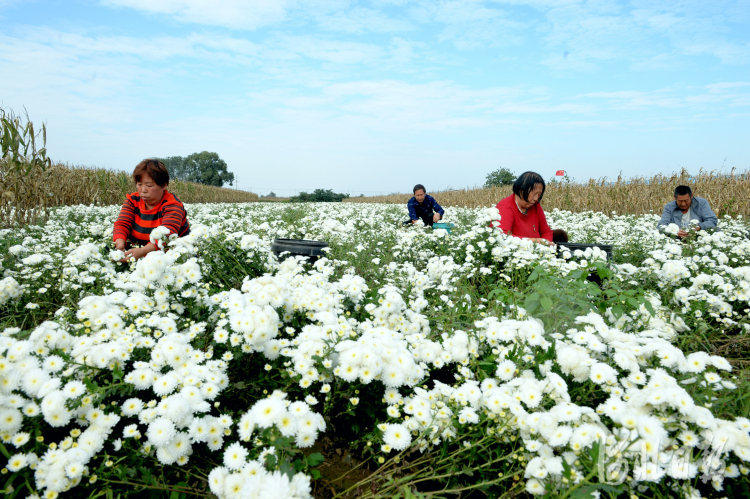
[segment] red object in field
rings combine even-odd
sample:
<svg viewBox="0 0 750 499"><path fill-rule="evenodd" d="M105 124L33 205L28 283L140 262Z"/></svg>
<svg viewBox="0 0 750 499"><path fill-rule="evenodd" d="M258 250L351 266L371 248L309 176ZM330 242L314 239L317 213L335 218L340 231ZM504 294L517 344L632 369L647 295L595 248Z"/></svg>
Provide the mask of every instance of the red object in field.
<svg viewBox="0 0 750 499"><path fill-rule="evenodd" d="M563 176L565 175L565 171L563 170L557 170L555 175L558 176Z"/></svg>

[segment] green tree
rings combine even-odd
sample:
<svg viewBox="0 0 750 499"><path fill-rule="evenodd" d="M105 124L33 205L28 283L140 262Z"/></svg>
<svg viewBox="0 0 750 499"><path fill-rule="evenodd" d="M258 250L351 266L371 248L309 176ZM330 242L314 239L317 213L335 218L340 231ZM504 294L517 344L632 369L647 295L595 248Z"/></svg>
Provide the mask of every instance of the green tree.
<svg viewBox="0 0 750 499"><path fill-rule="evenodd" d="M234 174L228 171L226 162L220 158L218 154L214 152L203 151L199 153L194 153L184 158L179 156L174 156L163 158L159 158L165 165L170 174L170 178L175 180L192 182L221 187L226 183L232 186L235 179Z"/></svg>
<svg viewBox="0 0 750 499"><path fill-rule="evenodd" d="M189 181L220 187L227 183L233 186L234 178L234 174L228 171L226 162L220 158L218 154L214 152L204 151L200 153L194 153L184 159L185 168L188 173Z"/></svg>
<svg viewBox="0 0 750 499"><path fill-rule="evenodd" d="M187 181L185 168L184 163L185 158L178 156L170 156L172 157L158 158L166 167L172 180Z"/></svg>
<svg viewBox="0 0 750 499"><path fill-rule="evenodd" d="M512 185L516 178L516 175L507 168L501 168L490 173L486 177L486 181L483 187L492 187L499 186Z"/></svg>

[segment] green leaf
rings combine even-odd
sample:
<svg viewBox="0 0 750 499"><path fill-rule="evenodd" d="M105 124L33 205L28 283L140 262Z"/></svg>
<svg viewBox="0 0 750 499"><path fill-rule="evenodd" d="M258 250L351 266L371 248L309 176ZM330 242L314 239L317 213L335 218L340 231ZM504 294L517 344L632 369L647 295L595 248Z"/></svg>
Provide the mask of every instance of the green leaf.
<svg viewBox="0 0 750 499"><path fill-rule="evenodd" d="M635 308L639 308L640 303L636 299L632 297L628 297L626 302Z"/></svg>
<svg viewBox="0 0 750 499"><path fill-rule="evenodd" d="M539 305L539 301L530 299L527 299L524 303L524 307L527 311L527 312L531 314L537 309Z"/></svg>
<svg viewBox="0 0 750 499"><path fill-rule="evenodd" d="M555 291L549 283L549 282L545 281L541 281L538 285L538 289L546 294L551 294L555 292Z"/></svg>
<svg viewBox="0 0 750 499"><path fill-rule="evenodd" d="M10 459L11 456L5 447L1 442L0 445L0 452L8 459Z"/></svg>
<svg viewBox="0 0 750 499"><path fill-rule="evenodd" d="M613 494L612 497L617 497L625 489L623 489L606 484L598 483L596 484L589 484L580 488L573 492L571 496L572 498L581 499L589 499L593 497L592 495L595 491L602 490L611 494Z"/></svg>
<svg viewBox="0 0 750 499"><path fill-rule="evenodd" d="M279 471L283 474L286 474L290 480L292 479L294 475L294 471L293 469L288 462L284 461L279 467Z"/></svg>
<svg viewBox="0 0 750 499"><path fill-rule="evenodd" d="M313 467L317 466L324 462L325 460L324 456L320 453L314 453L307 456L307 460L308 466Z"/></svg>
<svg viewBox="0 0 750 499"><path fill-rule="evenodd" d="M172 491L170 495L170 499L180 499L186 496L184 495L186 494L176 491ZM184 481L182 481L176 484L175 483L175 487L189 488L189 484Z"/></svg>
<svg viewBox="0 0 750 499"><path fill-rule="evenodd" d="M525 298L524 303L524 307L527 311L532 312L537 308L539 302L540 296L539 292L535 292Z"/></svg>
<svg viewBox="0 0 750 499"><path fill-rule="evenodd" d="M468 466L466 466L461 470L461 474L464 474L470 477L474 477L474 473L473 469Z"/></svg>
<svg viewBox="0 0 750 499"><path fill-rule="evenodd" d="M546 311L550 311L552 308L552 301L550 297L548 296L544 296L540 299L540 303L542 306Z"/></svg>
<svg viewBox="0 0 750 499"><path fill-rule="evenodd" d="M624 312L623 308L619 305L614 305L616 306L612 307L612 312L618 320L624 313Z"/></svg>
<svg viewBox="0 0 750 499"><path fill-rule="evenodd" d="M567 463L565 459L562 459L562 464L564 469L563 474L564 477L570 479L571 475L571 468L569 464Z"/></svg>
<svg viewBox="0 0 750 499"><path fill-rule="evenodd" d="M649 312L652 316L656 316L656 313L651 302L646 299L643 299L643 304L644 306Z"/></svg>
<svg viewBox="0 0 750 499"><path fill-rule="evenodd" d="M576 270L572 272L569 275L572 280L576 280L580 279L583 275L583 271L581 270Z"/></svg>

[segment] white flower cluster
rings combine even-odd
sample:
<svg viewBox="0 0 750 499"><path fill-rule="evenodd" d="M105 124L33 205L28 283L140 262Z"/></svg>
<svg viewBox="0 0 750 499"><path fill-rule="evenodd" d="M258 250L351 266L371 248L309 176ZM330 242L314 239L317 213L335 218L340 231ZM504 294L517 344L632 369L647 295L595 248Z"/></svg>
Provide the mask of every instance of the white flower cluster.
<svg viewBox="0 0 750 499"><path fill-rule="evenodd" d="M177 239L177 233L169 234L170 229L164 226L158 226L152 230L149 236L149 241L158 249L165 249L170 241Z"/></svg>
<svg viewBox="0 0 750 499"><path fill-rule="evenodd" d="M498 220L497 210L445 210L457 225L450 237L412 228L385 227L380 219L403 217L394 207L310 206L304 218L287 224L276 204L191 206L191 236L167 241L163 230L152 233L159 250L132 264L113 264L106 245L116 208L61 208L44 227L0 232L15 239L1 262L0 305L11 311L31 309L48 319L29 332L9 327L0 338L0 437L19 451L8 460L9 471L33 470L35 488L52 493L68 491L89 474L92 459L124 448L165 465L186 465L195 452L215 452L223 465L209 472L210 490L219 497L311 497L309 477L299 474L290 477L269 467L265 458L276 453L263 436L274 431L294 441L295 448L309 448L326 428L325 418L311 407L352 386L386 400L381 449L384 453L466 443L463 435L492 434L502 443L522 441L527 491L539 494L550 484L562 490L585 479L580 453L603 441L608 465L622 459L631 466L630 489L667 479L683 488L700 473L708 473L717 491L726 479L750 473L749 420L711 412L712 404L737 386L727 375L731 367L723 357L679 349L675 338L708 320L739 329L746 323L750 298L750 249L741 220L722 220L722 233L698 233L695 242L685 245L656 230L654 217L608 217L601 214L548 213L551 226L567 230L572 240L610 243L622 248L636 246L648 255L610 268L621 286L656 283L646 297L655 315L641 305L619 315L613 309L581 316L567 329L549 330L519 307L512 308L513 315L496 318L487 313L493 301L465 290L475 285L501 284L534 271L562 276L600 264L605 255L597 249L564 253L501 233L488 225ZM219 412L219 397L227 397L236 365L262 354L267 371L284 376L295 403L280 391L258 401L237 416ZM274 236L329 240L330 254L308 267L300 257L277 263L269 248ZM207 256L216 243L232 254L233 264L257 263L256 277L237 276L234 289L216 284L218 263ZM43 452L32 452L31 427L52 427L66 436ZM113 406L105 387L87 387L88 380L118 378L128 393ZM592 400L571 397L578 385L588 387ZM451 382L430 379L434 371L445 367ZM644 448L656 456L652 464L639 464ZM44 308L44 294L57 300L55 308ZM66 222L68 214L84 222Z"/></svg>
<svg viewBox="0 0 750 499"><path fill-rule="evenodd" d="M310 478L303 474L297 474L291 480L285 475L278 472L268 472L262 464L263 456L273 453L273 449L266 449L257 460L248 460L248 450L238 441L225 448L223 459L223 465L212 470L209 476L210 490L221 499L280 497L287 499L311 499ZM326 426L322 416L312 411L309 405L304 402L289 402L284 392L276 391L270 397L260 400L254 404L250 411L241 416L238 423L238 433L243 442L249 442L256 428L264 429L275 426L283 436L295 438L297 447L303 448L312 446L319 432L324 431Z"/></svg>
<svg viewBox="0 0 750 499"><path fill-rule="evenodd" d="M16 299L20 297L23 292L23 288L19 284L13 277L6 277L0 281L0 307L6 303L10 300Z"/></svg>

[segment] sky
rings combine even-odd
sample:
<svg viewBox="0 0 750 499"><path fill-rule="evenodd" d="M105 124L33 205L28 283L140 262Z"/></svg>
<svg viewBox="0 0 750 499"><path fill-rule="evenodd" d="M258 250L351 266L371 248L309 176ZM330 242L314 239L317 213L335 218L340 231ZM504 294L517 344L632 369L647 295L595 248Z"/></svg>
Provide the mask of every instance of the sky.
<svg viewBox="0 0 750 499"><path fill-rule="evenodd" d="M186 156L204 150L217 152L236 176L238 189L282 196L323 188L357 196L409 192L414 184L423 183L429 192L482 185L488 172L504 167L517 174L531 169L550 179L560 168L577 181L678 172L750 170L750 0L726 1L490 0L221 0L124 0L50 1L0 0L0 106L19 112L25 108L35 125L46 122L48 155L56 161L130 171L145 157Z"/></svg>

